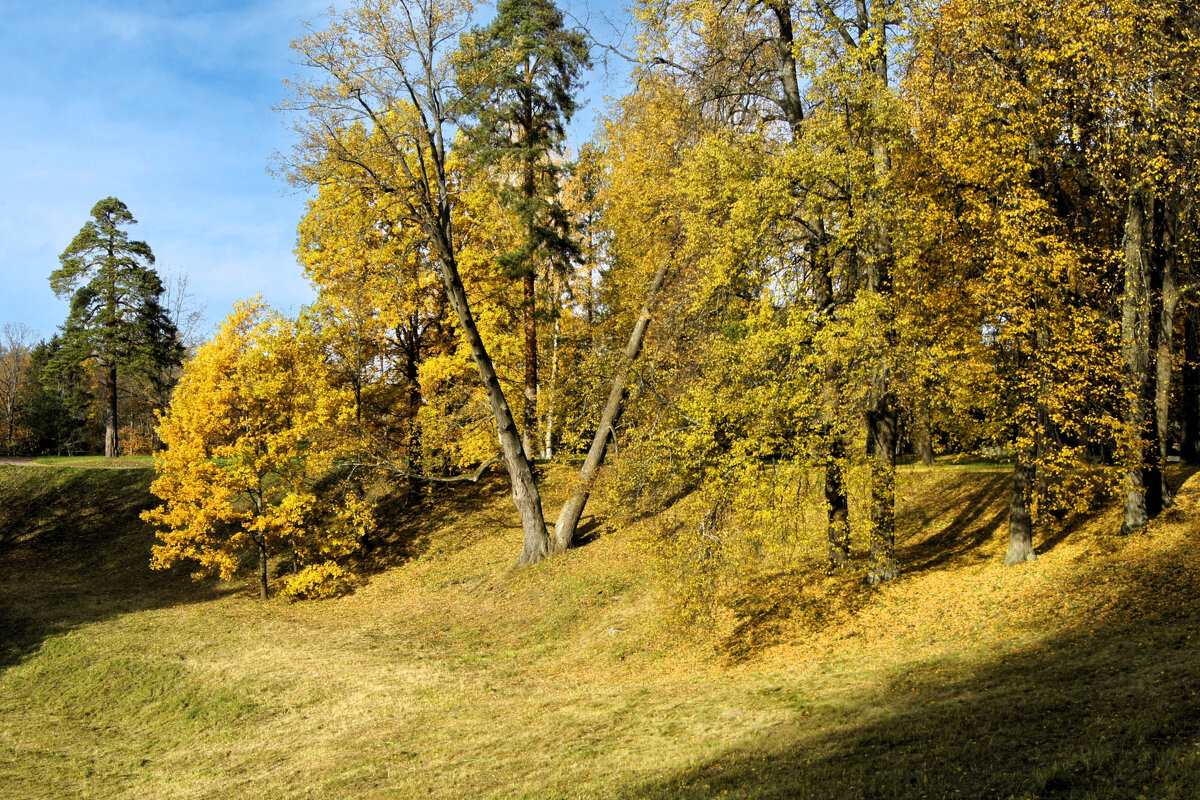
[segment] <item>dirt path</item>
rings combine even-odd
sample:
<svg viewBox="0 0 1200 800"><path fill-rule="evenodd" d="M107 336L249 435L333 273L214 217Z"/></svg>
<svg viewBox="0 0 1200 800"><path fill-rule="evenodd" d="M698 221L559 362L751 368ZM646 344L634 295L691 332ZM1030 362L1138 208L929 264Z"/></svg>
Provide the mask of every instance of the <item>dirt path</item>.
<svg viewBox="0 0 1200 800"><path fill-rule="evenodd" d="M44 466L37 463L32 458L24 457L0 457L0 465L25 466Z"/></svg>

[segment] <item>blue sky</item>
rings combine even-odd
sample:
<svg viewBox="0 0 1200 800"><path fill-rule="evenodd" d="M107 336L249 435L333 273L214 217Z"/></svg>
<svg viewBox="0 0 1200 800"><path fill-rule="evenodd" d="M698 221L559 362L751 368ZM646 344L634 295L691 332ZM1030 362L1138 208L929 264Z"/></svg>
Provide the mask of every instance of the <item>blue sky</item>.
<svg viewBox="0 0 1200 800"><path fill-rule="evenodd" d="M294 310L312 297L291 252L305 198L267 172L274 152L287 150L292 140L284 118L271 109L285 97L282 81L295 73L289 45L302 31L300 19L319 20L329 0L252 0L248 2L69 2L33 3L0 0L0 103L5 121L0 127L0 322L24 323L45 338L64 320L68 306L49 290L48 275L97 200L113 195L126 203L139 222L129 233L152 246L161 275L186 273L197 304L205 306L206 328L223 318L235 300L259 293L281 310ZM623 73L606 76L598 72L589 78L588 105L571 128L576 143L588 138L603 96L623 93ZM618 1L599 5L610 17L625 18ZM582 19L590 14L580 2L564 6ZM596 34L611 38L613 29L597 24Z"/></svg>

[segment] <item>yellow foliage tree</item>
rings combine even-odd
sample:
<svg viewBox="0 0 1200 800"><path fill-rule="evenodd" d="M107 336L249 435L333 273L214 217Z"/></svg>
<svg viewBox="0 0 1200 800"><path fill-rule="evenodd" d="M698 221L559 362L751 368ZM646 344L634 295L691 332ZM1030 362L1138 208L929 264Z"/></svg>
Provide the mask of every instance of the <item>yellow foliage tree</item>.
<svg viewBox="0 0 1200 800"><path fill-rule="evenodd" d="M436 261L419 229L404 222L386 195L358 183L343 169L322 183L299 226L297 256L318 297L306 313L320 338L334 383L352 394L354 422L338 432L344 457L375 473L406 478L412 490L421 480L441 480L450 473L491 459L498 449L485 392L477 382L469 344L461 334L441 285ZM453 162L450 169L457 201L452 211L459 248L458 260L463 283L475 298L475 323L487 339L497 373L507 382L517 379L521 356L520 333L513 324L520 307L520 291L498 271L494 256L512 243L511 217L483 181L469 182Z"/></svg>
<svg viewBox="0 0 1200 800"><path fill-rule="evenodd" d="M156 527L160 543L154 547L152 567L165 568L184 559L200 566L198 575L215 574L227 580L256 566L261 599L268 598L270 560L289 553L296 566L315 567L292 578L297 591L314 595L313 577L337 578L343 573L331 563L354 549L370 518L370 509L352 493L340 493L324 484L335 464L336 450L323 441L328 432L348 423L354 407L345 390L333 388L314 338L304 324L284 318L256 300L238 303L215 336L188 362L168 412L160 417L160 435L167 448L156 461L157 476L151 490L165 502L142 516Z"/></svg>

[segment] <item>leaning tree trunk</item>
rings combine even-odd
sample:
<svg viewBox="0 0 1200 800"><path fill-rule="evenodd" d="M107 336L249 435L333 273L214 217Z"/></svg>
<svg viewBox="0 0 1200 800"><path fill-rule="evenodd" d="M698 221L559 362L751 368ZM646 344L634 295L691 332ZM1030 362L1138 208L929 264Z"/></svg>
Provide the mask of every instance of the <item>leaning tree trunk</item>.
<svg viewBox="0 0 1200 800"><path fill-rule="evenodd" d="M1035 470L1034 453L1028 450L1022 450L1017 456L1013 470L1009 517L1009 546L1004 562L1007 566L1036 560L1032 542L1032 519L1030 503Z"/></svg>
<svg viewBox="0 0 1200 800"><path fill-rule="evenodd" d="M115 363L109 367L105 382L106 386L106 418L105 441L105 458L115 458L119 456L117 426L118 421L117 370Z"/></svg>
<svg viewBox="0 0 1200 800"><path fill-rule="evenodd" d="M560 513L554 530L554 552L563 552L573 543L578 525L606 452L610 437L625 408L625 392L628 373L642 346L651 316L654 301L664 282L671 258L667 257L655 273L614 377L609 396L578 479Z"/></svg>
<svg viewBox="0 0 1200 800"><path fill-rule="evenodd" d="M1121 332L1123 367L1128 399L1127 422L1138 437L1139 445L1137 460L1126 473L1122 533L1128 533L1141 528L1162 509L1157 420L1153 408L1156 395L1155 374L1150 365L1158 326L1154 318L1154 291L1146 227L1146 198L1134 187L1130 192L1124 230L1124 283Z"/></svg>
<svg viewBox="0 0 1200 800"><path fill-rule="evenodd" d="M521 519L524 535L523 547L517 563L521 567L544 559L550 553L550 542L545 523L540 495L512 413L502 390L492 361L485 347L470 309L447 230L435 227L431 232L438 253L440 272L448 299L457 316L471 351L493 414L506 467L509 474L515 504Z"/></svg>

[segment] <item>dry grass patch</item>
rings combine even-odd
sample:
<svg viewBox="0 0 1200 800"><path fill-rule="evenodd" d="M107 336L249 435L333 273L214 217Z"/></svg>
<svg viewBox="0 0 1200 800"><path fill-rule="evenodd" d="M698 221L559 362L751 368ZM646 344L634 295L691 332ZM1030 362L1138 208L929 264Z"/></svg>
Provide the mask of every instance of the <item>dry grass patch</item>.
<svg viewBox="0 0 1200 800"><path fill-rule="evenodd" d="M1025 567L1003 568L1004 532L995 511L1004 501L990 473L917 473L903 477L902 556L911 568L899 581L872 591L846 578L813 579L799 587L801 600L737 658L729 650L740 620L731 616L686 630L667 612L637 529L601 530L587 546L521 571L512 568L521 537L502 481L430 498L397 524L376 555L380 570L350 597L312 603L256 602L242 588L192 584L183 573L153 574L146 569L150 540L135 513L148 502L143 484L112 482L121 473L36 470L44 485L17 468L0 468L0 486L10 498L81 492L80 515L107 496L109 505L70 528L71 513L24 530L21 515L6 516L0 586L9 652L0 673L0 797L570 798L1013 797L1098 797L1188 797L1200 766L1200 664L1193 634L1200 618L1200 559L1193 545L1200 513L1200 477L1188 482L1177 506L1145 533L1116 539L1105 516L1083 522ZM556 473L548 496L561 492L565 475ZM762 593L787 594L785 578Z"/></svg>

